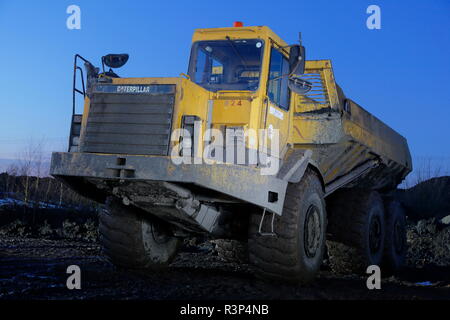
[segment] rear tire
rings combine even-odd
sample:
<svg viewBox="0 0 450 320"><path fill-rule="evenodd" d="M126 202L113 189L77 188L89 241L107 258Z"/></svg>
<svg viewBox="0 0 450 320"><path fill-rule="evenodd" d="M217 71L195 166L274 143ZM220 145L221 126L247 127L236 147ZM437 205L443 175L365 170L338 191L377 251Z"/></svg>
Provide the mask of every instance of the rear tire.
<svg viewBox="0 0 450 320"><path fill-rule="evenodd" d="M316 173L308 168L300 182L296 184L288 184L282 216L275 215L274 230L277 236L260 236L258 231L262 213L251 215L249 235L249 262L254 266L259 277L298 283L308 283L314 279L322 264L325 247L325 240L327 220L322 185ZM270 215L265 218L262 228L266 233L270 229Z"/></svg>
<svg viewBox="0 0 450 320"><path fill-rule="evenodd" d="M383 264L389 272L394 273L401 269L405 263L407 249L406 230L406 218L404 209L398 201L387 200L385 203L386 217L386 230L384 255L384 262Z"/></svg>
<svg viewBox="0 0 450 320"><path fill-rule="evenodd" d="M372 265L376 265L380 266L382 261L384 248L385 230L384 210L382 198L376 191L364 190L357 190L356 189L339 191L328 199L328 203L330 215L329 238L327 245L330 264L332 270L337 273L356 273L360 274L365 273L368 266Z"/></svg>
<svg viewBox="0 0 450 320"><path fill-rule="evenodd" d="M147 270L161 269L167 266L175 256L180 241L169 233L166 226L155 221L151 221L135 209L131 207L125 206L118 200L114 198L107 198L106 209L100 213L99 222L100 239L104 252L110 261L117 266L130 269Z"/></svg>

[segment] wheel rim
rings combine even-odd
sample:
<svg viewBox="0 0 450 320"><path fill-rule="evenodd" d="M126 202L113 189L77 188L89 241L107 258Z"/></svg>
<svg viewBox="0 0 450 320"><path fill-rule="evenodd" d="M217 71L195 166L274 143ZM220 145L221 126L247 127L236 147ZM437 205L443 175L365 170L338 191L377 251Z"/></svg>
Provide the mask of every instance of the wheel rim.
<svg viewBox="0 0 450 320"><path fill-rule="evenodd" d="M167 243L170 239L170 238L163 228L160 228L162 227L154 224L155 223L150 223L151 230L152 236L155 242L159 244L163 244Z"/></svg>
<svg viewBox="0 0 450 320"><path fill-rule="evenodd" d="M377 216L371 219L369 235L369 244L370 250L373 254L374 253L378 252L381 246L382 236L382 229L381 222L380 218Z"/></svg>
<svg viewBox="0 0 450 320"><path fill-rule="evenodd" d="M310 258L314 257L317 253L320 246L321 236L321 227L319 210L316 206L312 205L308 208L305 220L304 229L304 247L306 255Z"/></svg>

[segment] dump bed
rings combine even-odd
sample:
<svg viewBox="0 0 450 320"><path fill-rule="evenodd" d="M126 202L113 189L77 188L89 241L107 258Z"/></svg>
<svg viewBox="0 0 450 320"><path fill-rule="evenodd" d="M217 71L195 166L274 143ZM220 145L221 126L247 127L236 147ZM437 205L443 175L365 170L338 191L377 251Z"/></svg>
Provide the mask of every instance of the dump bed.
<svg viewBox="0 0 450 320"><path fill-rule="evenodd" d="M410 152L405 138L353 101L347 98L335 81L330 60L319 61L307 61L305 74L303 78L313 84L312 90L305 95L294 95L294 118L291 133L291 143L297 148L305 148L313 150L312 157L320 169L330 192L340 187L368 187L379 190L388 190L396 187L412 169Z"/></svg>

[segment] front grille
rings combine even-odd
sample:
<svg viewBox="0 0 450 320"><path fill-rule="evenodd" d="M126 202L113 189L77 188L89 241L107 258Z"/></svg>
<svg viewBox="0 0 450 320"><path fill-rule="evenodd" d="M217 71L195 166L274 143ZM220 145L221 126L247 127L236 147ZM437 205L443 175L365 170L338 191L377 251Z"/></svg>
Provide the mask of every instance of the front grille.
<svg viewBox="0 0 450 320"><path fill-rule="evenodd" d="M97 85L93 90L87 122L86 129L80 143L80 152L145 155L167 155L169 151L171 128L175 97L175 85Z"/></svg>

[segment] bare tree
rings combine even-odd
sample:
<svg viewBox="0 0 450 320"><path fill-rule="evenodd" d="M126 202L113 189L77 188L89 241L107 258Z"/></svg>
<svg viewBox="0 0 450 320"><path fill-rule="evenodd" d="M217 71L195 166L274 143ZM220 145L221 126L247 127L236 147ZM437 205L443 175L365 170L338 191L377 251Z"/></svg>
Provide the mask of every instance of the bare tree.
<svg viewBox="0 0 450 320"><path fill-rule="evenodd" d="M38 192L39 187L40 179L42 172L44 157L44 147L46 143L44 138L37 140L31 138L22 152L19 152L18 159L19 175L23 177L24 202L27 203L30 201L30 193L32 192L30 189L30 184L31 176L35 176L34 192L35 196Z"/></svg>

